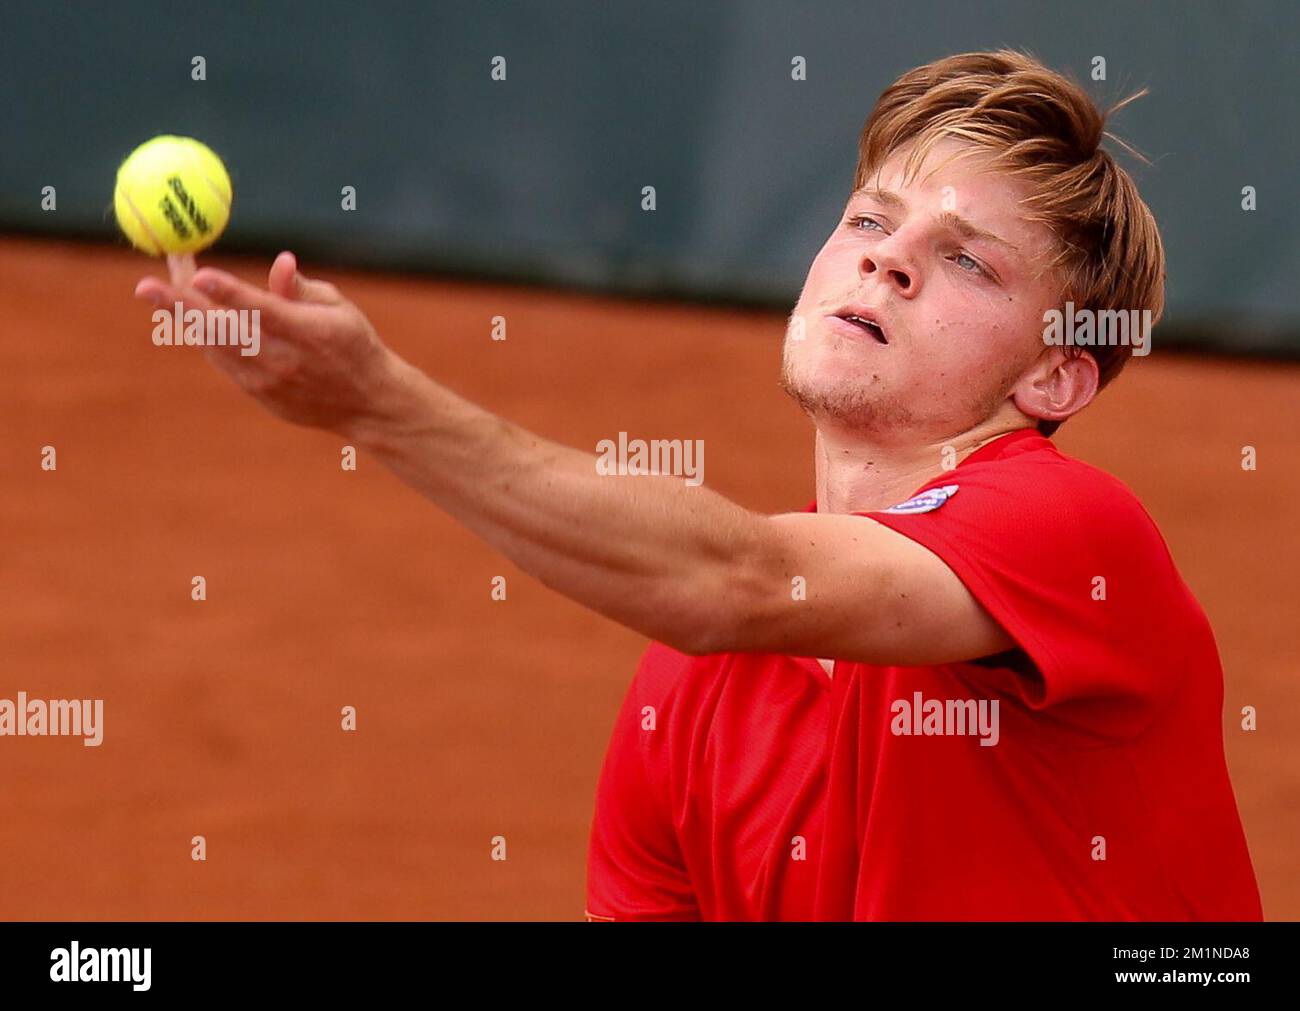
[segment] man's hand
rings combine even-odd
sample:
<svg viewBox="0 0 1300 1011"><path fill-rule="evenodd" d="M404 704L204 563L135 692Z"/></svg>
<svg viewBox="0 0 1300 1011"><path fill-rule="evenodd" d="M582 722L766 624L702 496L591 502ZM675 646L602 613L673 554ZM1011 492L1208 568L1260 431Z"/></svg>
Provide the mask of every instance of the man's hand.
<svg viewBox="0 0 1300 1011"><path fill-rule="evenodd" d="M140 280L134 294L169 312L180 302L185 310L259 310L260 353L250 356L241 354L239 346L204 347L207 358L276 415L295 423L339 432L370 421L381 412L382 393L404 365L381 341L366 317L330 283L307 278L299 272L293 253L281 252L270 269L266 291L214 268L195 269L193 256L169 256L170 284L152 276Z"/></svg>

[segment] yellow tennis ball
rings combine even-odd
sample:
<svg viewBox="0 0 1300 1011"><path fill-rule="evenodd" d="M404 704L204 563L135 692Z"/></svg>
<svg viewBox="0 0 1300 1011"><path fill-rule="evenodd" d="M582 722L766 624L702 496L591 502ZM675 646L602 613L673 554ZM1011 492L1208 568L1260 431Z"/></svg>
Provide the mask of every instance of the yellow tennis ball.
<svg viewBox="0 0 1300 1011"><path fill-rule="evenodd" d="M113 204L118 225L134 247L152 255L194 253L211 245L221 234L229 219L233 191L228 174L217 154L193 138L163 135L143 143L128 156L118 170Z"/></svg>

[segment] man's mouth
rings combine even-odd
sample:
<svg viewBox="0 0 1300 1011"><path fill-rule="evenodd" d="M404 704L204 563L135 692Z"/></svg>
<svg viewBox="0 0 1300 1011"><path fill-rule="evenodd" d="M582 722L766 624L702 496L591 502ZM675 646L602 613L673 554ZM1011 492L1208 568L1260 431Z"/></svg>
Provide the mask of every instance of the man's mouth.
<svg viewBox="0 0 1300 1011"><path fill-rule="evenodd" d="M853 312L844 311L836 313L834 317L854 327L863 334L886 346L889 342L881 326L873 318Z"/></svg>

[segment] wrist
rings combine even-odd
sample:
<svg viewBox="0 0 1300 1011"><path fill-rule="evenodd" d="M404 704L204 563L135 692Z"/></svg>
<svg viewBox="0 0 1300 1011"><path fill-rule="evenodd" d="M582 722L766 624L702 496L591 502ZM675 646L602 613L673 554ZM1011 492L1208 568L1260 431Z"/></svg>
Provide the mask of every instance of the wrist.
<svg viewBox="0 0 1300 1011"><path fill-rule="evenodd" d="M338 427L337 432L359 448L378 455L394 450L402 437L416 428L424 402L418 393L422 383L428 383L426 375L385 347L375 369L372 388L366 400L366 409L351 416Z"/></svg>

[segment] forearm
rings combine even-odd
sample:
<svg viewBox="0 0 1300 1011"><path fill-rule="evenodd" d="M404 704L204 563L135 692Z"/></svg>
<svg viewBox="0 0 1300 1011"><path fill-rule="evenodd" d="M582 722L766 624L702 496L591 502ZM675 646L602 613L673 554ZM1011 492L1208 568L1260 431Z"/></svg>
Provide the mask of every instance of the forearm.
<svg viewBox="0 0 1300 1011"><path fill-rule="evenodd" d="M346 433L395 474L540 581L576 601L646 635L688 652L700 652L726 637L738 579L762 531L764 519L702 487L690 487L680 478L645 476L604 476L597 472L594 455L545 440L464 400L398 359L380 395L375 414Z"/></svg>

